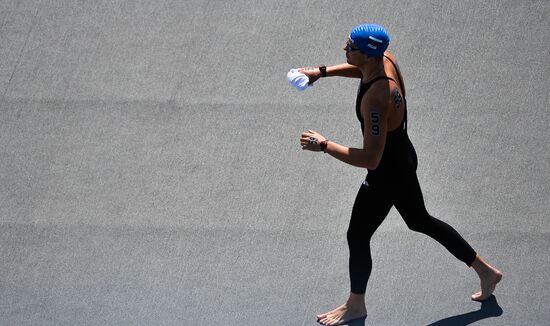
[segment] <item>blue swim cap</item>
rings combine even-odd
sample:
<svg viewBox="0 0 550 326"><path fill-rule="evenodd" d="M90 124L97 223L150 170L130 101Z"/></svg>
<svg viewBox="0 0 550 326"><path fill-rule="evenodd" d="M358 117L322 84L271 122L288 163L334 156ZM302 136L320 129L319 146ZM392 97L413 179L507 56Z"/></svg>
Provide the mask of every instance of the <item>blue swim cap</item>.
<svg viewBox="0 0 550 326"><path fill-rule="evenodd" d="M350 34L349 37L352 43L363 53L371 57L382 57L390 42L390 37L382 26L375 24L363 24L354 28Z"/></svg>

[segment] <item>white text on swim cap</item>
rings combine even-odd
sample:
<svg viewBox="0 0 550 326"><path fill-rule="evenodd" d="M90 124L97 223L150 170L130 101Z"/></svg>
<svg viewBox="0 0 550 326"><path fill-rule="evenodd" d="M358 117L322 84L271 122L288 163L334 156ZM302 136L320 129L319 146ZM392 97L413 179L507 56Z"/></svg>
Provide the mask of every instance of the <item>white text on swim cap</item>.
<svg viewBox="0 0 550 326"><path fill-rule="evenodd" d="M384 41L379 39L372 37L374 36L369 36L369 40L370 39L377 42L382 44L383 42Z"/></svg>
<svg viewBox="0 0 550 326"><path fill-rule="evenodd" d="M382 40L372 37L374 36L369 36L369 42L367 44L368 47L374 50L377 50L377 45L371 43L376 42L382 44L383 42Z"/></svg>

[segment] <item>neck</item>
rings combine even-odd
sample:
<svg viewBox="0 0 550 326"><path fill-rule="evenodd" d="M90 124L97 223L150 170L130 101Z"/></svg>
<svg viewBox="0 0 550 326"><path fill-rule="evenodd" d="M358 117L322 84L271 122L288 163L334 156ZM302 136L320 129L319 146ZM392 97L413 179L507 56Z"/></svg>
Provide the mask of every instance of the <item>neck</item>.
<svg viewBox="0 0 550 326"><path fill-rule="evenodd" d="M373 78L384 73L384 66L383 59L381 58L371 58L371 60L364 65L359 67L363 75L362 82L367 82Z"/></svg>

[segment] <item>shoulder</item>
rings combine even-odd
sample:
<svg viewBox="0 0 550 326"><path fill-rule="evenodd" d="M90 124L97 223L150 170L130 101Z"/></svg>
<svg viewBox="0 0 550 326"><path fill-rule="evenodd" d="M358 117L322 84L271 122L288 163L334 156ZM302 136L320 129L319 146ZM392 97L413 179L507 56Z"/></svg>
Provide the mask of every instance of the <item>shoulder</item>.
<svg viewBox="0 0 550 326"><path fill-rule="evenodd" d="M384 61L392 61L390 62L385 62L387 63L398 66L398 63L396 57L391 53L387 51L384 54L385 59L387 59Z"/></svg>
<svg viewBox="0 0 550 326"><path fill-rule="evenodd" d="M392 98L392 94L397 88L398 90L398 85L393 81L389 79L379 79L374 82L371 86L368 92L364 95L363 101L366 105L373 104L381 106L384 106L390 103Z"/></svg>

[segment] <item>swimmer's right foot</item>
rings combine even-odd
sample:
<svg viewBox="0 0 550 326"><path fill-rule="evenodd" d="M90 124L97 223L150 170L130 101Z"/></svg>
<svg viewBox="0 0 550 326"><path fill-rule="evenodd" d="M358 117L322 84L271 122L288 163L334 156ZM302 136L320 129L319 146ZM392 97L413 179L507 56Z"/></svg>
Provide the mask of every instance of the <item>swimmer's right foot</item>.
<svg viewBox="0 0 550 326"><path fill-rule="evenodd" d="M495 289L497 284L501 281L502 277L503 276L501 272L495 269L492 273L485 276L481 278L481 291L476 293L471 296L472 300L477 301L482 301L486 300L491 296Z"/></svg>
<svg viewBox="0 0 550 326"><path fill-rule="evenodd" d="M478 301L482 301L486 300L491 296L495 289L497 284L500 282L503 276L502 272L501 272L488 264L481 257L477 256L472 266L477 273L480 278L481 287L481 291L476 293L471 296L472 300Z"/></svg>

